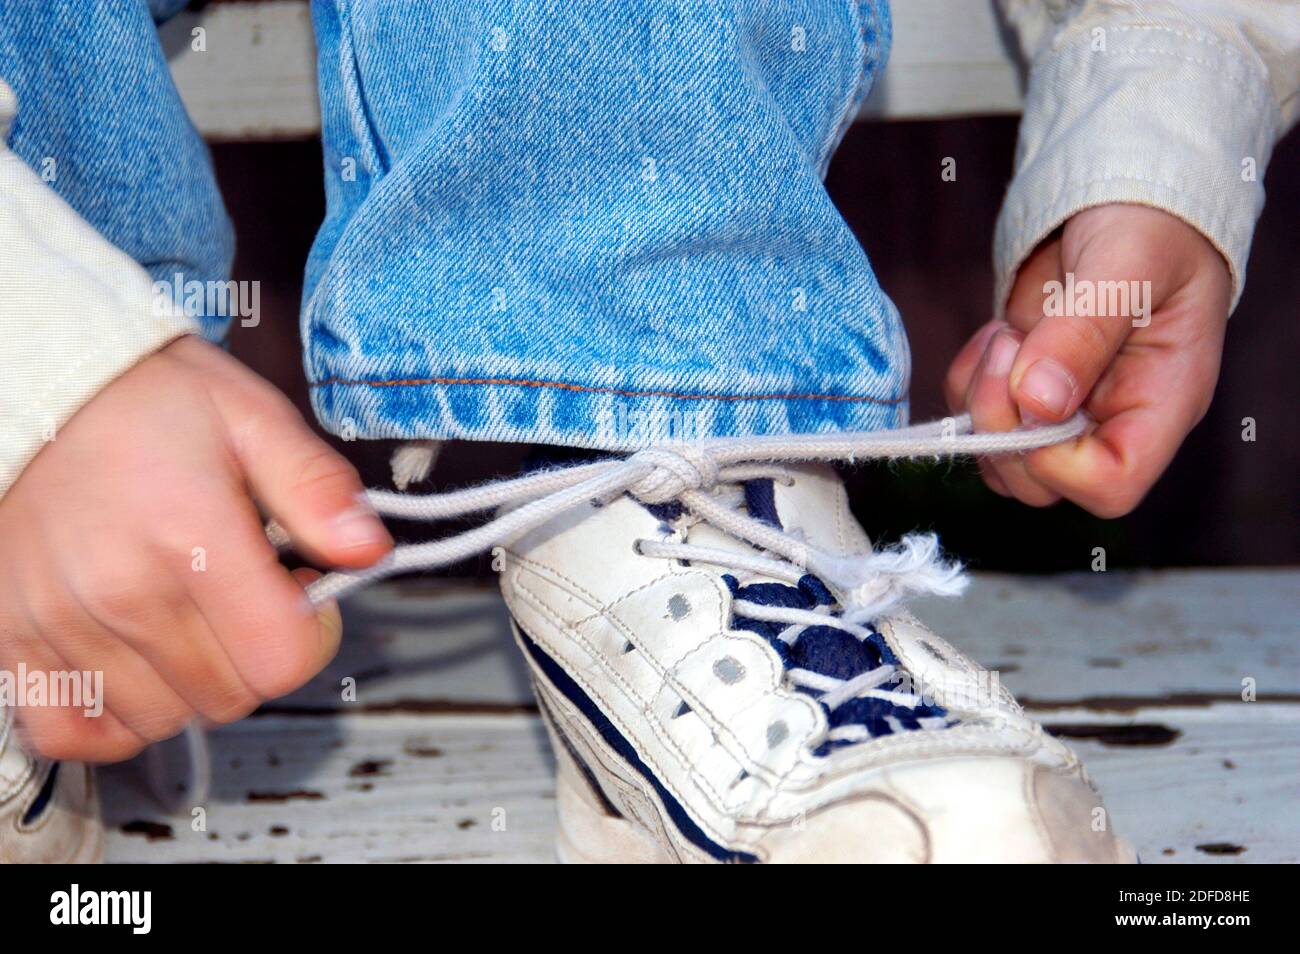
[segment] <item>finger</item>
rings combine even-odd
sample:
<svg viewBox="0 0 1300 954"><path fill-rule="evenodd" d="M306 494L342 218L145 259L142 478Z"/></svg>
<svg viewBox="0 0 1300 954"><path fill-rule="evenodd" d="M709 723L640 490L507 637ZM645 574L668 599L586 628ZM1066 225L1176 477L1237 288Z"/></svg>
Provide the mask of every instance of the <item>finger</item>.
<svg viewBox="0 0 1300 954"><path fill-rule="evenodd" d="M1131 318L1119 316L1078 315L1050 315L1039 322L1025 338L1010 374L1010 392L1024 420L1060 422L1076 412L1112 361L1132 329Z"/></svg>
<svg viewBox="0 0 1300 954"><path fill-rule="evenodd" d="M241 425L233 429L235 453L256 498L285 529L300 552L325 564L357 568L372 565L392 548L393 540L364 497L364 488L354 467L311 431L298 412L278 395L267 398L276 406L238 409Z"/></svg>
<svg viewBox="0 0 1300 954"><path fill-rule="evenodd" d="M223 725L238 721L256 709L262 700L244 680L197 604L191 596L184 637L178 630L172 639L160 644L156 639L131 642L163 678L208 725Z"/></svg>
<svg viewBox="0 0 1300 954"><path fill-rule="evenodd" d="M1128 513L1140 502L1172 459L1182 437L1154 409L1137 407L1103 423L1090 435L1075 442L1033 452L1027 458L1027 469L1041 484L1070 499L1097 516L1111 518Z"/></svg>
<svg viewBox="0 0 1300 954"><path fill-rule="evenodd" d="M968 340L950 366L944 385L945 397L949 408L954 414L967 411L967 396L971 388L971 383L981 365L989 341L994 334L1009 327L1005 322L995 320L986 323ZM978 464L982 479L996 493L1005 497L1012 496L1005 483L988 460L981 460Z"/></svg>
<svg viewBox="0 0 1300 954"><path fill-rule="evenodd" d="M966 410L965 399L974 373L985 353L989 339L998 331L1006 327L1006 323L994 320L986 323L966 342L950 365L944 383L944 395L949 408L954 414Z"/></svg>
<svg viewBox="0 0 1300 954"><path fill-rule="evenodd" d="M1071 443L1035 451L1026 457L1027 470L1040 482L1100 517L1117 517L1135 508L1171 461L1186 434L1198 423L1206 411L1217 366L1217 349L1209 348L1201 358L1173 366L1156 350L1136 356L1123 356L1097 389L1088 409L1101 423L1088 436Z"/></svg>
<svg viewBox="0 0 1300 954"><path fill-rule="evenodd" d="M973 376L967 396L967 403L975 430L981 432L1010 431L1022 424L1018 410L1010 396L1008 378L1021 344L1021 334L1008 328L999 331L991 337L985 354ZM1048 506L1060 498L1031 477L1025 469L1023 456L1017 455L998 455L981 459L981 469L999 479L997 483L989 482L991 487L1033 506Z"/></svg>
<svg viewBox="0 0 1300 954"><path fill-rule="evenodd" d="M323 661L320 665L320 670L328 665L337 655L341 642L343 627L340 608L334 599L315 606L317 625L317 632L319 639L318 658ZM308 586L323 576L320 572L309 568L297 568L290 573L294 580L305 592Z"/></svg>
<svg viewBox="0 0 1300 954"><path fill-rule="evenodd" d="M107 709L88 716L84 710L72 707L23 707L15 712L15 735L20 748L38 757L56 761L74 761L99 764L120 762L135 757L149 744Z"/></svg>
<svg viewBox="0 0 1300 954"><path fill-rule="evenodd" d="M84 696L80 706L25 705L14 710L16 739L21 749L47 759L92 762L120 761L135 756L147 742L127 727L110 711ZM16 613L17 600L10 600L5 603L11 610L0 623L0 663L10 671L17 671L21 664L28 672L57 673L73 673L73 667L45 642L33 636L36 627L24 616Z"/></svg>
<svg viewBox="0 0 1300 954"><path fill-rule="evenodd" d="M118 636L148 660L163 678L208 724L228 724L252 712L262 700L245 681L196 599L195 592L211 574L222 578L215 585L226 586L225 578L240 575L248 559L243 549L246 535L237 529L254 511L253 502L226 482L214 482L203 489L204 507L179 509L157 526L152 570L137 575L153 581L152 600L136 612L149 615L148 621L127 621L118 628ZM257 547L265 546L264 538L258 538Z"/></svg>
<svg viewBox="0 0 1300 954"><path fill-rule="evenodd" d="M1154 313L1184 280L1185 266L1175 257L1172 261L1159 237L1130 229L1094 227L1089 217L1075 229L1068 229L1060 254L1061 275L1037 286L1039 317L1021 315L1018 320L1027 327L1027 335L1011 375L1011 392L1026 421L1064 421L1082 405L1135 327L1146 327ZM1023 312L1032 308L1036 288L1027 281L1017 308Z"/></svg>
<svg viewBox="0 0 1300 954"><path fill-rule="evenodd" d="M159 741L176 735L193 716L193 710L128 640L122 638L121 630L138 628L156 639L165 639L181 626L163 599L146 604L133 591L136 581L149 578L130 571L120 560L111 565L121 570L121 575L110 575L103 563L91 558L69 569L65 586L53 591L34 582L20 595L33 632L75 672L102 673L103 706L144 743ZM93 575L83 570L92 566L98 567Z"/></svg>
<svg viewBox="0 0 1300 954"><path fill-rule="evenodd" d="M1063 281L1061 265L1061 237L1057 236L1041 244L1020 267L1008 298L1005 314L1006 322L1023 334L1027 334L1036 326L1043 316L1044 288L1050 281Z"/></svg>
<svg viewBox="0 0 1300 954"><path fill-rule="evenodd" d="M1014 496L1007 484L1002 478L995 467L987 460L980 460L978 465L982 479L992 491L1000 496L1009 498Z"/></svg>
<svg viewBox="0 0 1300 954"><path fill-rule="evenodd" d="M239 557L223 561L193 581L192 596L244 682L261 700L279 697L299 687L326 666L337 652L341 631L337 608L331 604L318 610L308 600L301 580L311 580L311 571L292 576L278 561L275 551L266 540L251 503L243 514L229 521L231 538L220 543Z"/></svg>

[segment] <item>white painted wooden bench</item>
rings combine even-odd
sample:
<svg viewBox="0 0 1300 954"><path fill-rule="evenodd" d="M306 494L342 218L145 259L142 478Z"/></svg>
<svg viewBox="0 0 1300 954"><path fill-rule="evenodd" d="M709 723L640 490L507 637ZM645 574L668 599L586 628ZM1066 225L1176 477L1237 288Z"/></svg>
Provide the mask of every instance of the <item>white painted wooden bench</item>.
<svg viewBox="0 0 1300 954"><path fill-rule="evenodd" d="M492 590L433 581L379 586L348 605L349 631L338 661L303 691L212 737L216 774L202 832L193 830L190 817L167 818L147 793L139 765L118 766L104 773L111 861L551 861L553 824L552 764L499 600ZM931 604L920 613L960 647L994 670L1052 730L1072 738L1107 794L1115 825L1135 841L1145 862L1300 861L1300 570L1225 571L1102 574L1032 579L985 575L962 604ZM320 128L307 0L217 3L169 23L163 34L179 87L198 127L212 141L310 137ZM971 0L903 0L894 4L895 46L886 78L864 107L863 116L889 119L1017 112L1020 102L1018 73L988 3ZM343 703L339 686L348 677L357 680L357 702ZM1256 702L1242 701L1243 680L1255 680ZM200 27L205 51L190 42Z"/></svg>
<svg viewBox="0 0 1300 954"><path fill-rule="evenodd" d="M193 831L189 815L169 819L148 794L139 765L118 766L105 773L110 861L552 861L553 818L552 759L495 590L432 580L378 586L348 604L348 634L339 658L304 690L211 737L216 773L203 831ZM1300 862L1300 569L1085 574L1045 578L982 575L963 602L924 604L918 613L958 646L994 670L1039 719L1075 746L1106 793L1114 825L1133 840L1145 862ZM341 700L343 680L356 680L356 702ZM1253 680L1257 701L1242 701L1243 680Z"/></svg>

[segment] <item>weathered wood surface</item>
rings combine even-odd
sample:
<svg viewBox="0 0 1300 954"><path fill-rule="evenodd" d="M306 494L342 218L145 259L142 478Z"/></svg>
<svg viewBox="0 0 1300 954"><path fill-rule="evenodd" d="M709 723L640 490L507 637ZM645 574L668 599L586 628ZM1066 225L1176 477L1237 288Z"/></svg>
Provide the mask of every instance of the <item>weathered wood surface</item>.
<svg viewBox="0 0 1300 954"><path fill-rule="evenodd" d="M154 809L141 772L113 771L104 783L110 829L109 860L288 862L551 861L555 818L551 760L538 718L523 714L471 716L256 717L211 737L216 782L199 832L190 816L170 818Z"/></svg>
<svg viewBox="0 0 1300 954"><path fill-rule="evenodd" d="M315 134L321 128L308 0L245 0L237 3L212 3L199 12L179 14L160 31L177 86L198 129L212 140L253 140L301 137ZM1013 113L1021 109L1020 73L997 21L991 0L908 0L893 5L894 41L887 72L863 106L862 117L891 119Z"/></svg>
<svg viewBox="0 0 1300 954"><path fill-rule="evenodd" d="M492 590L431 581L411 581L374 588L347 605L348 634L338 660L311 685L244 722L212 734L216 778L202 831L193 831L190 817L168 818L146 792L139 765L119 766L105 773L110 859L124 861L550 861L553 812L550 756L499 600ZM1300 836L1300 570L1230 571L1079 575L1034 579L982 575L961 604L926 604L918 612L958 646L994 669L1047 726L1071 739L1106 793L1115 825L1135 842L1145 862L1299 861ZM1255 679L1257 702L1242 701L1242 679ZM356 702L344 702L341 689L355 679Z"/></svg>

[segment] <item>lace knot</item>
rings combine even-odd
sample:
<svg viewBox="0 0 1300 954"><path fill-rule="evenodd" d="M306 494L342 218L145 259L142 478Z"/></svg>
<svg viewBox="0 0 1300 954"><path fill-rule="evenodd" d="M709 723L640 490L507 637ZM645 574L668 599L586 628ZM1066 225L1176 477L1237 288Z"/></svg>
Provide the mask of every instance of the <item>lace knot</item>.
<svg viewBox="0 0 1300 954"><path fill-rule="evenodd" d="M705 449L687 445L675 448L652 448L639 451L630 458L634 462L653 465L653 470L630 487L628 492L645 504L665 503L675 499L685 491L711 487L717 482L719 470L716 461Z"/></svg>

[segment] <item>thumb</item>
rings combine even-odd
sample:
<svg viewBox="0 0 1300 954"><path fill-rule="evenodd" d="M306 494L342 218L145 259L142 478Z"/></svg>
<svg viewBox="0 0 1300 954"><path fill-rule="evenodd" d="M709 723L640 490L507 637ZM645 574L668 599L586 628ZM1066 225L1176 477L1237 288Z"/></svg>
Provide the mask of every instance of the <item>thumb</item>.
<svg viewBox="0 0 1300 954"><path fill-rule="evenodd" d="M1041 314L1024 323L1027 334L1009 377L1011 394L1024 417L1056 421L1068 417L1082 405L1134 329L1147 326L1154 315L1187 280L1194 257L1186 253L1188 237L1197 234L1178 219L1158 210L1136 205L1108 204L1080 211L1066 223L1059 245L1059 273L1026 292L1041 301Z"/></svg>
<svg viewBox="0 0 1300 954"><path fill-rule="evenodd" d="M284 529L300 553L325 565L357 568L372 565L392 548L393 540L365 498L363 485L354 467L312 432L297 410L286 404L273 410L264 408L241 430L234 450L255 498Z"/></svg>
<svg viewBox="0 0 1300 954"><path fill-rule="evenodd" d="M336 601L331 600L316 607L317 628L319 637L317 665L313 671L318 672L331 662L337 654L341 642L343 626L341 612ZM299 568L292 571L293 578L305 589L312 583L321 578L322 574L310 568Z"/></svg>
<svg viewBox="0 0 1300 954"><path fill-rule="evenodd" d="M1153 305L1143 293L1151 287L1101 264L1080 259L1076 270L1064 272L1063 280L1054 279L1043 284L1042 315L1027 332L1009 375L1010 393L1025 420L1064 421L1080 407L1114 359L1135 326L1148 316Z"/></svg>

